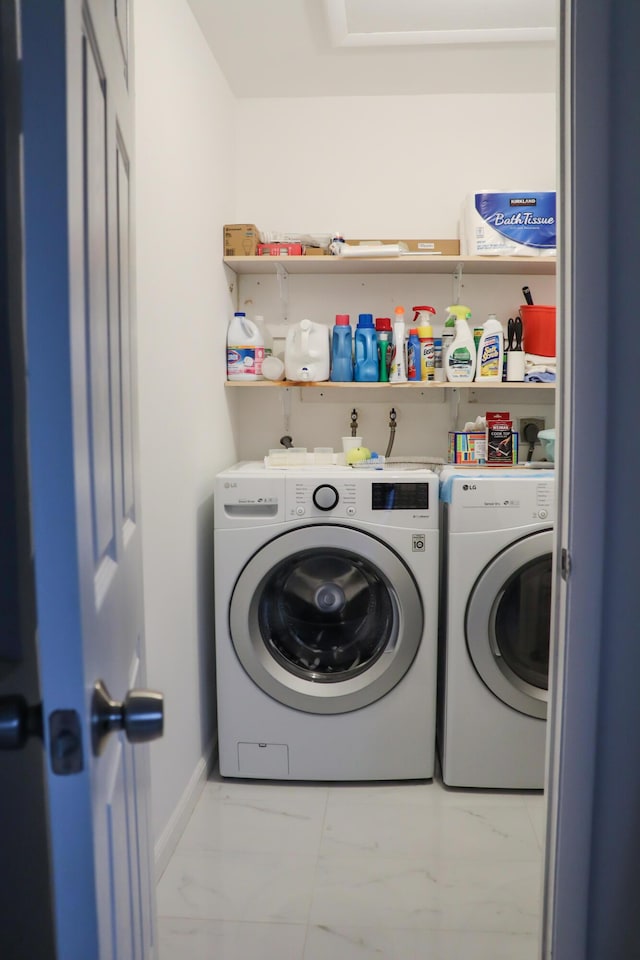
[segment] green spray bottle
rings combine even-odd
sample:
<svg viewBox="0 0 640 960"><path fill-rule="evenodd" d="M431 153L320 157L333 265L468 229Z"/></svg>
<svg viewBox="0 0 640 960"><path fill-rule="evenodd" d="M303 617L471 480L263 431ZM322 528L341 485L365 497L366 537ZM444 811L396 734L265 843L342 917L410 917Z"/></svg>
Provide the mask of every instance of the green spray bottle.
<svg viewBox="0 0 640 960"><path fill-rule="evenodd" d="M443 365L447 350L455 338L456 332L455 330L456 318L467 319L472 315L469 307L464 305L452 305L447 308L447 318L444 325L442 336L442 349Z"/></svg>

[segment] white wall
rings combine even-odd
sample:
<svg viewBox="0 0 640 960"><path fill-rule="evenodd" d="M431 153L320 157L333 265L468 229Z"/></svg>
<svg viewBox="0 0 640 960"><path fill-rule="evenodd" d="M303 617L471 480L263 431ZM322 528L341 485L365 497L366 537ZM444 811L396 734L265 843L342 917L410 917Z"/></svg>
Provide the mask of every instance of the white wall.
<svg viewBox="0 0 640 960"><path fill-rule="evenodd" d="M136 4L137 278L140 437L146 631L149 685L165 693L166 719L164 738L152 747L153 835L157 846L201 760L214 731L212 612L212 541L211 502L214 474L235 459L234 441L224 402L225 329L229 306L222 259L222 224L234 219L234 101L184 0L141 0Z"/></svg>
<svg viewBox="0 0 640 960"><path fill-rule="evenodd" d="M277 442L285 424L282 392L260 393L224 390L226 325L233 309L222 264L222 224L251 221L264 229L342 231L347 236L456 236L458 213L463 194L478 187L553 188L555 181L555 103L553 95L377 97L234 101L185 0L139 0L136 6L137 246L141 474L145 559L144 582L149 684L166 692L166 737L152 747L153 831L157 849L170 832L215 728L212 661L211 504L214 474L240 457L259 457ZM365 285L291 282L291 319L299 319L310 305L329 323L344 302L352 314L366 307L379 315L394 303L434 302L440 313L451 299L451 278L395 278L393 284L371 277ZM452 416L465 419L468 411L440 403L402 402L395 453L442 453ZM292 401L291 424L297 443L337 445L352 403L345 394L339 403ZM497 286L480 277L465 287L464 296L481 317L496 300L505 309L520 302L518 278L503 279ZM274 323L282 319L276 283L244 279L239 300ZM388 397L376 403L359 404L362 425L373 446L385 446ZM539 302L553 300L553 281L546 277L531 285ZM553 415L549 403L532 412Z"/></svg>
<svg viewBox="0 0 640 960"><path fill-rule="evenodd" d="M347 238L457 237L460 207L466 194L481 189L556 189L556 110L554 94L469 94L392 97L340 97L239 100L237 106L237 221L256 223L260 229L329 233L339 230ZM455 406L436 393L439 402L409 403L406 394L376 393L376 403L344 392L323 396L318 392L293 390L289 428L296 444L339 446L355 402L366 444L382 453L386 447L388 413L392 402L399 415L394 454L446 457L448 431L487 411L486 393L480 404ZM336 313L350 313L353 324L359 312L392 317L395 304L403 304L409 319L412 305L429 303L437 309L435 331L441 330L447 306L454 300L452 277L426 276L310 278L289 278L288 322L297 322L305 316L331 325ZM285 409L280 391L261 391L258 405L255 392L234 390L230 399L240 457L259 458L285 433ZM537 303L555 303L555 279L523 277L467 277L460 300L471 307L474 324L480 324L494 311L503 323L518 310L523 283L530 285ZM269 326L282 325L283 315L277 280L272 277L241 277L239 308L264 315ZM553 391L539 391L527 398L513 392L506 398L515 420L524 415L545 417L547 427L554 425Z"/></svg>

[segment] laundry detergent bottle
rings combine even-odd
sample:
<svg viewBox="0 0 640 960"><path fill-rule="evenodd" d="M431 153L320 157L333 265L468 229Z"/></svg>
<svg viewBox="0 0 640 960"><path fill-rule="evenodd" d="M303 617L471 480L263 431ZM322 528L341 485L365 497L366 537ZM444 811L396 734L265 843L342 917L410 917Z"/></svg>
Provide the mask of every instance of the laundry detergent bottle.
<svg viewBox="0 0 640 960"><path fill-rule="evenodd" d="M331 368L330 380L336 382L347 382L353 380L353 364L352 351L353 337L348 315L337 315L332 333Z"/></svg>
<svg viewBox="0 0 640 960"><path fill-rule="evenodd" d="M315 382L329 380L330 372L330 332L327 325L305 318L297 324L293 324L288 330L285 345L285 373L286 379L296 382Z"/></svg>
<svg viewBox="0 0 640 960"><path fill-rule="evenodd" d="M247 318L245 312L236 312L228 327L227 336L227 378L231 381L249 381L263 379L262 366L264 355L264 345L262 333L257 325Z"/></svg>
<svg viewBox="0 0 640 960"><path fill-rule="evenodd" d="M482 332L478 345L475 380L479 382L487 382L502 381L504 344L504 331L495 314L491 314L483 325Z"/></svg>
<svg viewBox="0 0 640 960"><path fill-rule="evenodd" d="M446 379L451 382L473 382L476 364L476 351L474 339L468 323L470 312L466 318L458 316L455 322L455 337L448 349L444 361Z"/></svg>
<svg viewBox="0 0 640 960"><path fill-rule="evenodd" d="M393 347L391 368L389 378L390 382L407 382L406 356L405 335L405 315L403 306L397 306L395 309L395 317L393 325Z"/></svg>
<svg viewBox="0 0 640 960"><path fill-rule="evenodd" d="M378 382L378 348L376 332L372 314L360 314L355 334L354 379L359 382Z"/></svg>

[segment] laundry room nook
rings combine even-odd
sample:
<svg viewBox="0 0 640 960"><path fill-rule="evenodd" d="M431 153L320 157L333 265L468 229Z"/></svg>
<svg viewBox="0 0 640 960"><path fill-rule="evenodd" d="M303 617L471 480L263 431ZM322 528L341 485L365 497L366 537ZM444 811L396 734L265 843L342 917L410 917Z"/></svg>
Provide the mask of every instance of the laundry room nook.
<svg viewBox="0 0 640 960"><path fill-rule="evenodd" d="M555 5L537 17L525 42L512 23L508 42L350 44L345 39L339 6L362 35L366 3L309 2L212 4L205 0L136 1L134 18L136 110L136 303L147 676L166 696L165 736L151 748L152 836L155 851L160 960L356 959L531 960L538 958L545 835L545 758L555 490L556 370L556 235L557 147ZM553 241L507 236L499 249L476 197L508 196L514 223L553 220ZM393 32L379 3L373 33Z"/></svg>

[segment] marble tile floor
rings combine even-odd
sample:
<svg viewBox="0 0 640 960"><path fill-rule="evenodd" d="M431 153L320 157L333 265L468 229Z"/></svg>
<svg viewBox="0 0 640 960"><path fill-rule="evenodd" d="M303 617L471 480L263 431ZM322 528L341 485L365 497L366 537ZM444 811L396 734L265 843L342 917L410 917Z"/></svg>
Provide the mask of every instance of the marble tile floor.
<svg viewBox="0 0 640 960"><path fill-rule="evenodd" d="M224 780L215 772L210 778L158 886L159 960L476 960L537 960L545 802L541 793L449 790L438 781L383 784L314 784Z"/></svg>

